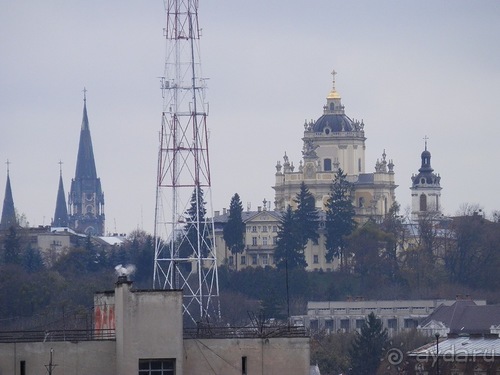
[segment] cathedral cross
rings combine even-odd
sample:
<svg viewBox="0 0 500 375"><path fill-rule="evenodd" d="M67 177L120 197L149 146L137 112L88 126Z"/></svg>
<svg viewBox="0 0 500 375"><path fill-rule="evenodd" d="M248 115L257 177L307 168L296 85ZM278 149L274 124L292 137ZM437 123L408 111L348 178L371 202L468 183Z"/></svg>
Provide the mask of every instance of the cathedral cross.
<svg viewBox="0 0 500 375"><path fill-rule="evenodd" d="M335 91L336 90L335 87L335 77L337 73L334 69L331 73L333 77L333 89L331 90Z"/></svg>
<svg viewBox="0 0 500 375"><path fill-rule="evenodd" d="M425 150L427 150L427 140L430 138L426 136L428 135L425 135L423 139L424 139L425 145Z"/></svg>

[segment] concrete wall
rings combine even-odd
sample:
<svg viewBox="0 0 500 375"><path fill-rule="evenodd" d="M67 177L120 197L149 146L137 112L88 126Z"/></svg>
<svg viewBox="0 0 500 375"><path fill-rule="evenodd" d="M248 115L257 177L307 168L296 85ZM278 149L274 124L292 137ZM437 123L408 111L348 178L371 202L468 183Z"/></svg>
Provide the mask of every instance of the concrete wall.
<svg viewBox="0 0 500 375"><path fill-rule="evenodd" d="M115 341L85 341L83 342L57 342L15 343L0 343L0 375L16 375L20 374L20 362L25 360L25 365L26 375L38 375L47 373L46 366L50 361L50 350L53 349L53 359L52 363L57 366L53 369L53 374L77 375L81 374L104 375L115 374L116 363L115 346Z"/></svg>
<svg viewBox="0 0 500 375"><path fill-rule="evenodd" d="M247 357L247 375L272 375L276 374L299 375L309 375L310 356L309 338L305 338L231 339L184 339L184 374L199 374L210 373L230 375L242 375L242 357Z"/></svg>
<svg viewBox="0 0 500 375"><path fill-rule="evenodd" d="M182 295L182 291L166 291L162 290L140 291L130 291L130 281L116 285L115 294L115 310L117 374L124 375L138 375L138 359L176 359L176 373L182 374L183 346Z"/></svg>
<svg viewBox="0 0 500 375"><path fill-rule="evenodd" d="M117 283L115 291L95 294L95 302L99 317L94 328L109 329L115 326L116 340L110 340L21 343L0 343L0 375L20 375L21 361L25 361L25 375L38 375L47 373L45 366L49 364L51 348L53 351L54 374L77 375L83 374L96 375L138 375L139 359L175 359L177 375L188 375L213 373L228 375L242 375L242 358L246 357L247 370L245 375L270 374L305 375L309 373L310 356L309 337L288 338L248 339L225 338L221 339L184 339L183 334L182 305L183 299L181 291L150 290L146 291L130 290L132 284L125 279Z"/></svg>

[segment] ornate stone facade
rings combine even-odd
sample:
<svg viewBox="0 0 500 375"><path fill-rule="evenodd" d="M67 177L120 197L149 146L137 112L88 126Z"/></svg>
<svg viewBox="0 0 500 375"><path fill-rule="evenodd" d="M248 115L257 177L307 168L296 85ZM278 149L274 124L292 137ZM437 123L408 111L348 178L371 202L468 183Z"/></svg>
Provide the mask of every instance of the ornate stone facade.
<svg viewBox="0 0 500 375"><path fill-rule="evenodd" d="M299 191L300 185L303 181L315 197L317 208L324 209L333 179L339 168L347 174L348 180L354 184L353 201L356 210L357 220L364 221L370 217L381 220L395 201L395 192L394 165L392 161L387 159L385 149L381 157L375 164L375 171L371 173L365 173L365 126L363 121L354 120L348 117L341 102L341 97L335 87L335 72L333 72L333 87L326 99L326 104L323 108L323 115L317 120L304 123L303 149L302 153L303 157L296 171L285 152L282 164L279 160L276 165L275 184L275 210L284 211L288 205L295 206L294 198Z"/></svg>

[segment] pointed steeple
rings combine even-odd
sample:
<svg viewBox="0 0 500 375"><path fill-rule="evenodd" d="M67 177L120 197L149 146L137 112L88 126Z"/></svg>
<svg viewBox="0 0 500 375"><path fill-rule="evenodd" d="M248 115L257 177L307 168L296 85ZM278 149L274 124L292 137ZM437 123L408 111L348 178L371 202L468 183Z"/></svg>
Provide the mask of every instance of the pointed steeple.
<svg viewBox="0 0 500 375"><path fill-rule="evenodd" d="M62 162L59 162L60 166L60 174L59 185L57 195L55 212L52 224L52 226L61 227L68 227L68 214L66 202L64 189L62 177Z"/></svg>
<svg viewBox="0 0 500 375"><path fill-rule="evenodd" d="M10 162L7 160L7 179L4 198L2 211L2 215L0 221L0 229L5 230L12 226L17 226L17 221L15 211L13 198L10 180L9 166Z"/></svg>
<svg viewBox="0 0 500 375"><path fill-rule="evenodd" d="M75 176L72 180L68 204L69 212L68 223L71 228L78 232L93 235L103 235L105 218L104 211L104 194L102 190L100 180L97 176L86 106L86 91L84 88L84 103L82 124L81 126L80 137Z"/></svg>
<svg viewBox="0 0 500 375"><path fill-rule="evenodd" d="M97 176L92 143L87 113L86 102L86 91L84 88L84 102L83 115L81 129L75 176L76 179L81 178L95 179Z"/></svg>

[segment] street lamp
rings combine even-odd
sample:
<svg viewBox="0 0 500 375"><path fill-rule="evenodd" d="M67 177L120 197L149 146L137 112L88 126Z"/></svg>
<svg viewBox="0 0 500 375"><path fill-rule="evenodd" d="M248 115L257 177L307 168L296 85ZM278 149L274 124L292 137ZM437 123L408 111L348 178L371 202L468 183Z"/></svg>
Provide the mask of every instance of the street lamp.
<svg viewBox="0 0 500 375"><path fill-rule="evenodd" d="M436 375L438 375L440 374L439 367L439 339L440 335L439 333L435 333L436 341Z"/></svg>

